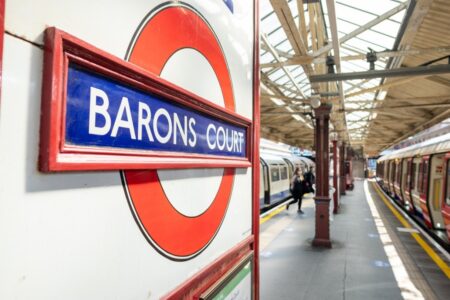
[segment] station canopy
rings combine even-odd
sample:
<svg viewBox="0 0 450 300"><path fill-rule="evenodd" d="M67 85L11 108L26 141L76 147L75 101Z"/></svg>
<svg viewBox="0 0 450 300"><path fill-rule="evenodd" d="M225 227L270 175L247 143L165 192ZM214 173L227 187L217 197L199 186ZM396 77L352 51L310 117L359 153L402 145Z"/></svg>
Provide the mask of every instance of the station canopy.
<svg viewBox="0 0 450 300"><path fill-rule="evenodd" d="M319 101L332 104L331 123L331 136L345 142L355 148L363 148L366 154L374 155L420 131L434 125L450 116L450 83L449 70L450 41L447 36L450 31L450 0L383 0L371 1L349 0L260 0L260 14L261 50L260 57L261 79L261 135L266 138L309 149L313 143L313 110L310 103Z"/></svg>

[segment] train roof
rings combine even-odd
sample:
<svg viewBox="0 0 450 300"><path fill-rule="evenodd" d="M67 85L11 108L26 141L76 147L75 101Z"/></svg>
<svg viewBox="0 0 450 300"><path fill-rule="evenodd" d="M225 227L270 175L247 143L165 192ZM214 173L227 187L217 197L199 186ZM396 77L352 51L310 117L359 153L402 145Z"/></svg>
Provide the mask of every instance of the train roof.
<svg viewBox="0 0 450 300"><path fill-rule="evenodd" d="M268 164L286 164L286 163L281 156L270 153L260 153L260 158L265 162Z"/></svg>
<svg viewBox="0 0 450 300"><path fill-rule="evenodd" d="M315 166L315 162L311 159L307 157L298 157L303 161L309 166Z"/></svg>
<svg viewBox="0 0 450 300"><path fill-rule="evenodd" d="M421 143L416 144L405 148L400 149L384 156L380 157L377 161L381 161L393 159L398 158L410 157L427 155L435 153L438 153L450 151L450 133L444 135L430 139Z"/></svg>

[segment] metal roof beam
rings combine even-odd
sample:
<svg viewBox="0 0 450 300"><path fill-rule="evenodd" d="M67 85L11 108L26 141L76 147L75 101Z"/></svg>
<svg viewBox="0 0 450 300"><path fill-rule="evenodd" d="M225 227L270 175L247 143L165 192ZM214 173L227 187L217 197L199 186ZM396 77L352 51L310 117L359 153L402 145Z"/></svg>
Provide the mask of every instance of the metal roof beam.
<svg viewBox="0 0 450 300"><path fill-rule="evenodd" d="M299 20L299 31L301 35L302 39L304 43L305 48L308 49L307 27L306 25L305 18L304 1L302 0L297 0L297 5Z"/></svg>
<svg viewBox="0 0 450 300"><path fill-rule="evenodd" d="M306 43L304 42L296 25L289 6L286 0L269 0L285 32L288 39L296 54L307 54L307 49L305 46Z"/></svg>
<svg viewBox="0 0 450 300"><path fill-rule="evenodd" d="M263 42L269 49L271 53L275 58L278 61L280 61L280 57L279 57L277 52L273 46L272 46L268 40L267 36L264 33L263 35L262 33L261 38ZM286 67L282 67L282 69L289 78L294 85L297 89L302 97L302 98L306 98L305 97L301 89L295 81L295 80L290 72Z"/></svg>
<svg viewBox="0 0 450 300"><path fill-rule="evenodd" d="M382 111L386 110L405 109L416 109L429 108L446 107L450 107L450 103L446 102L446 103L423 104L417 105L412 105L392 106L385 106L373 108L367 108L347 109L343 110L343 111L348 113L352 112L363 111Z"/></svg>
<svg viewBox="0 0 450 300"><path fill-rule="evenodd" d="M378 59L383 58L412 56L429 54L446 53L450 54L450 46L446 47L439 47L423 49L416 49L393 51L387 51L375 52ZM320 57L315 58L309 54L304 56L292 56L288 60L279 62L267 63L259 65L262 68L268 68L286 66L306 64L312 63L315 64L326 64L326 58ZM342 56L340 61L366 60L366 54L362 52L362 54Z"/></svg>
<svg viewBox="0 0 450 300"><path fill-rule="evenodd" d="M324 82L346 80L350 80L372 78L391 77L414 76L424 76L436 74L441 74L450 73L450 65L438 65L424 66L404 68L390 69L386 70L373 70L361 72L355 72L335 74L311 75L310 80L311 83Z"/></svg>
<svg viewBox="0 0 450 300"><path fill-rule="evenodd" d="M420 75L419 77L411 77L393 81L377 86L370 88L362 90L349 94L346 95L347 99L348 98L363 94L373 92L380 90L384 90L386 91L391 87L404 84L417 79L421 79ZM421 76L424 77L426 76Z"/></svg>
<svg viewBox="0 0 450 300"><path fill-rule="evenodd" d="M378 24L392 16L403 10L409 5L410 1L406 1L408 2L403 3L381 15L380 16L365 24L353 31L348 34L347 34L339 40L339 44L345 43L345 42L367 30L372 27ZM330 44L328 45L323 47L317 51L313 53L313 56L316 57L331 50L333 46Z"/></svg>
<svg viewBox="0 0 450 300"><path fill-rule="evenodd" d="M268 99L273 98L280 99L285 101L296 102L301 102L308 101L307 99L301 98L296 98L283 96L277 95L263 94L262 93L261 98Z"/></svg>

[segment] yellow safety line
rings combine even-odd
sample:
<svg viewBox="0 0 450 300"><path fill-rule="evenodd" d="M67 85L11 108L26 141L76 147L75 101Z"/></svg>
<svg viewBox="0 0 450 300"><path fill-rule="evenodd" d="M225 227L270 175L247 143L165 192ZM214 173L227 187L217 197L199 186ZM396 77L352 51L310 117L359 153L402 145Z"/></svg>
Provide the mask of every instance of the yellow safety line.
<svg viewBox="0 0 450 300"><path fill-rule="evenodd" d="M444 273L450 280L450 268L436 253L428 244L428 243L424 241L418 233L412 233L412 235L417 242L425 251ZM392 212L402 224L405 228L412 228L408 221L406 221L404 217L397 211L381 191L379 186L374 182L372 182L373 186L374 186L377 193L386 205Z"/></svg>
<svg viewBox="0 0 450 300"><path fill-rule="evenodd" d="M286 205L282 205L277 209L260 219L260 223L261 225L263 224L270 219L281 212L281 211L285 210Z"/></svg>

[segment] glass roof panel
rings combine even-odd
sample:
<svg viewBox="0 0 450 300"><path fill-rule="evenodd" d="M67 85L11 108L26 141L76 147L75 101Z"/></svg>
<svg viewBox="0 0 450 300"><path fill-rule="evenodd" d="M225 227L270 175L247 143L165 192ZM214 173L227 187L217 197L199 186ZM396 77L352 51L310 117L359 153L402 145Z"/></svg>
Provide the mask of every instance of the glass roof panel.
<svg viewBox="0 0 450 300"><path fill-rule="evenodd" d="M288 76L284 76L275 81L278 84L283 85L289 82L290 82L290 80ZM286 85L286 86L290 87L287 85Z"/></svg>
<svg viewBox="0 0 450 300"><path fill-rule="evenodd" d="M337 30L340 38L351 33L362 26L395 7L409 0L384 0L372 1L350 0L335 0L335 6L337 17ZM392 49L399 29L404 16L405 9L400 12L341 44L341 57L367 53L371 49L378 52ZM260 9L262 18L261 25L261 32L268 34L268 42L279 51L295 54L289 41L273 9L269 0L260 0ZM369 111L355 111L346 113L346 119L349 123L347 127L355 129L349 133L352 139L358 139L363 138L368 119L375 114ZM283 94L290 97L298 97L299 93L289 77L281 68L267 68L262 70L269 78L279 84ZM297 65L285 67L307 98L311 93L311 87L303 68ZM380 85L381 78L368 80L355 80L343 82L344 93L347 95ZM346 109L370 108L376 92L372 91L347 98L345 105ZM341 72L357 72L369 70L369 63L364 59L345 60L341 61ZM327 1L321 0L321 5L325 19L327 38L331 43L331 30L327 10ZM296 0L287 0L297 28L299 22L297 4ZM379 58L375 63L375 70L385 69L388 58ZM261 63L276 62L275 58L269 53L262 52ZM305 22L309 29L309 14L307 10L309 5L304 3L305 16ZM311 52L311 34L308 28L308 47ZM287 60L283 56L282 61Z"/></svg>
<svg viewBox="0 0 450 300"><path fill-rule="evenodd" d="M265 54L260 57L260 62L261 64L273 62L274 60L274 58L270 52L266 52Z"/></svg>
<svg viewBox="0 0 450 300"><path fill-rule="evenodd" d="M292 47L289 41L289 40L286 39L285 41L278 45L277 44L277 49L281 50L282 51L286 52L292 49Z"/></svg>
<svg viewBox="0 0 450 300"><path fill-rule="evenodd" d="M281 69L279 69L273 73L269 75L269 78L274 81L284 75L285 75L284 71Z"/></svg>
<svg viewBox="0 0 450 300"><path fill-rule="evenodd" d="M287 39L287 37L284 31L280 26L278 29L268 34L268 38L271 44L274 45L278 44L286 39Z"/></svg>
<svg viewBox="0 0 450 300"><path fill-rule="evenodd" d="M375 6L373 1L350 0L340 0L336 2L338 4L351 6L377 15L380 15L389 10L397 6L398 6L398 1L386 0L377 0Z"/></svg>
<svg viewBox="0 0 450 300"><path fill-rule="evenodd" d="M273 12L273 8L269 0L260 0L259 2L260 10L260 14L262 19L267 15Z"/></svg>
<svg viewBox="0 0 450 300"><path fill-rule="evenodd" d="M395 23L399 25L403 22L404 14L403 10L402 12L400 12L390 17L389 20L390 21L393 23Z"/></svg>

